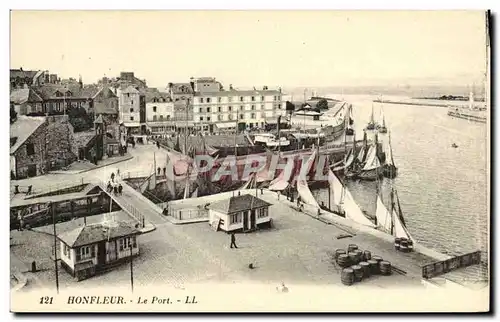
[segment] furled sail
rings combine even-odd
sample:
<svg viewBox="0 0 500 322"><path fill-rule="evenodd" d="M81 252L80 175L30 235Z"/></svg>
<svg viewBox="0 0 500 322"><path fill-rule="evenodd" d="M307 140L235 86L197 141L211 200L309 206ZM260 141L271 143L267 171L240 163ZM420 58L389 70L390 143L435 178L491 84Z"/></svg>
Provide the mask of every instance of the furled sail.
<svg viewBox="0 0 500 322"><path fill-rule="evenodd" d="M379 194L377 197L376 211L377 227L385 232L390 234L391 232L392 222L392 218L391 213L384 204Z"/></svg>
<svg viewBox="0 0 500 322"><path fill-rule="evenodd" d="M396 192L395 196L398 204L399 212L396 209L396 207L394 207L393 214L395 232L395 236L400 238L404 237L410 240L414 240L413 239L410 234L404 223L404 219L402 218L402 214L399 205L399 199Z"/></svg>
<svg viewBox="0 0 500 322"><path fill-rule="evenodd" d="M378 168L379 166L380 168L380 162L377 156L377 151L376 147L372 145L370 147L368 151L367 158L366 162L363 168L363 171L366 171Z"/></svg>

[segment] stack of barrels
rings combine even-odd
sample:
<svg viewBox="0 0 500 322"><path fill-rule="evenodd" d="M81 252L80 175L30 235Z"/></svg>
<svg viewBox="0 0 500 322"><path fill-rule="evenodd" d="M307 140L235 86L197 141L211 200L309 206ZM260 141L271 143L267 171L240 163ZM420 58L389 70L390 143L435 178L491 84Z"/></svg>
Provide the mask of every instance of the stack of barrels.
<svg viewBox="0 0 500 322"><path fill-rule="evenodd" d="M383 258L379 256L372 256L370 251L367 250L363 251L359 250L357 245L353 244L349 244L347 250L341 249L337 249L334 256L337 264L342 267L341 278L342 285L352 285L356 282L359 282L374 275L392 275L392 270L391 263L383 260ZM401 243L399 245L400 248Z"/></svg>
<svg viewBox="0 0 500 322"><path fill-rule="evenodd" d="M394 245L396 250L398 250L402 252L412 252L413 250L413 243L411 239L406 238L402 237L403 238L395 238Z"/></svg>

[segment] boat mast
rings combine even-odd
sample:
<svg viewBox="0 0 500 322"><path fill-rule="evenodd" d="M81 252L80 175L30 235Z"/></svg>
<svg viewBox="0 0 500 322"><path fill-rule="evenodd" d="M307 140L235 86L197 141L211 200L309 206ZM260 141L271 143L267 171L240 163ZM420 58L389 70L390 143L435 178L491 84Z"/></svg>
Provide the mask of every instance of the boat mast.
<svg viewBox="0 0 500 322"><path fill-rule="evenodd" d="M394 219L395 221L394 214L394 190L392 186L391 187L391 191L390 195L391 203L391 235L395 236L394 225Z"/></svg>

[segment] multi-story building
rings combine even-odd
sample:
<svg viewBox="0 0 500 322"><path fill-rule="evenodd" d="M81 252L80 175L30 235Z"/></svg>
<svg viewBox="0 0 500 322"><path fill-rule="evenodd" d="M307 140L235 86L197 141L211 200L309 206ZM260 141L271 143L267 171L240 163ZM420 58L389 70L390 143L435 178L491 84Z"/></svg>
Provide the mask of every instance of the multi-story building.
<svg viewBox="0 0 500 322"><path fill-rule="evenodd" d="M128 87L121 91L119 97L119 117L120 121L127 129L130 134L141 134L141 125L145 125L145 95L138 89L132 86L128 86Z"/></svg>
<svg viewBox="0 0 500 322"><path fill-rule="evenodd" d="M192 105L193 107L193 121L203 130L207 130L210 132L218 132L228 130L233 130L237 126L239 130L250 128L264 127L266 123L275 123L279 115L284 115L285 109L283 105L281 89L277 90L271 90L265 85L262 90L237 90L230 86L229 90L222 90L222 86L213 79L203 78L199 83L197 79L194 82L195 93Z"/></svg>
<svg viewBox="0 0 500 322"><path fill-rule="evenodd" d="M26 71L21 68L17 69L10 69L10 90L17 88L23 88L25 85L30 86L41 86L45 84L50 82L50 75L48 71L34 70L26 70ZM55 79L52 79L53 82L57 81L57 75L55 75Z"/></svg>
<svg viewBox="0 0 500 322"><path fill-rule="evenodd" d="M146 91L146 123L150 134L155 136L164 134L168 131L173 130L175 124L174 121L174 104L168 93L158 91L157 89L151 88Z"/></svg>

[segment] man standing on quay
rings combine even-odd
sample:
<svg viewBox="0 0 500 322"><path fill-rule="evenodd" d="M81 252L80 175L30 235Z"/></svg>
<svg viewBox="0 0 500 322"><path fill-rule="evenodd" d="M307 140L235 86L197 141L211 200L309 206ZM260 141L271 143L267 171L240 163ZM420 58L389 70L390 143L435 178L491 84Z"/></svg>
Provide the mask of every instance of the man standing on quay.
<svg viewBox="0 0 500 322"><path fill-rule="evenodd" d="M233 248L233 244L235 249L236 248L238 248L235 241L235 234L233 233L231 233L231 241L230 248Z"/></svg>

